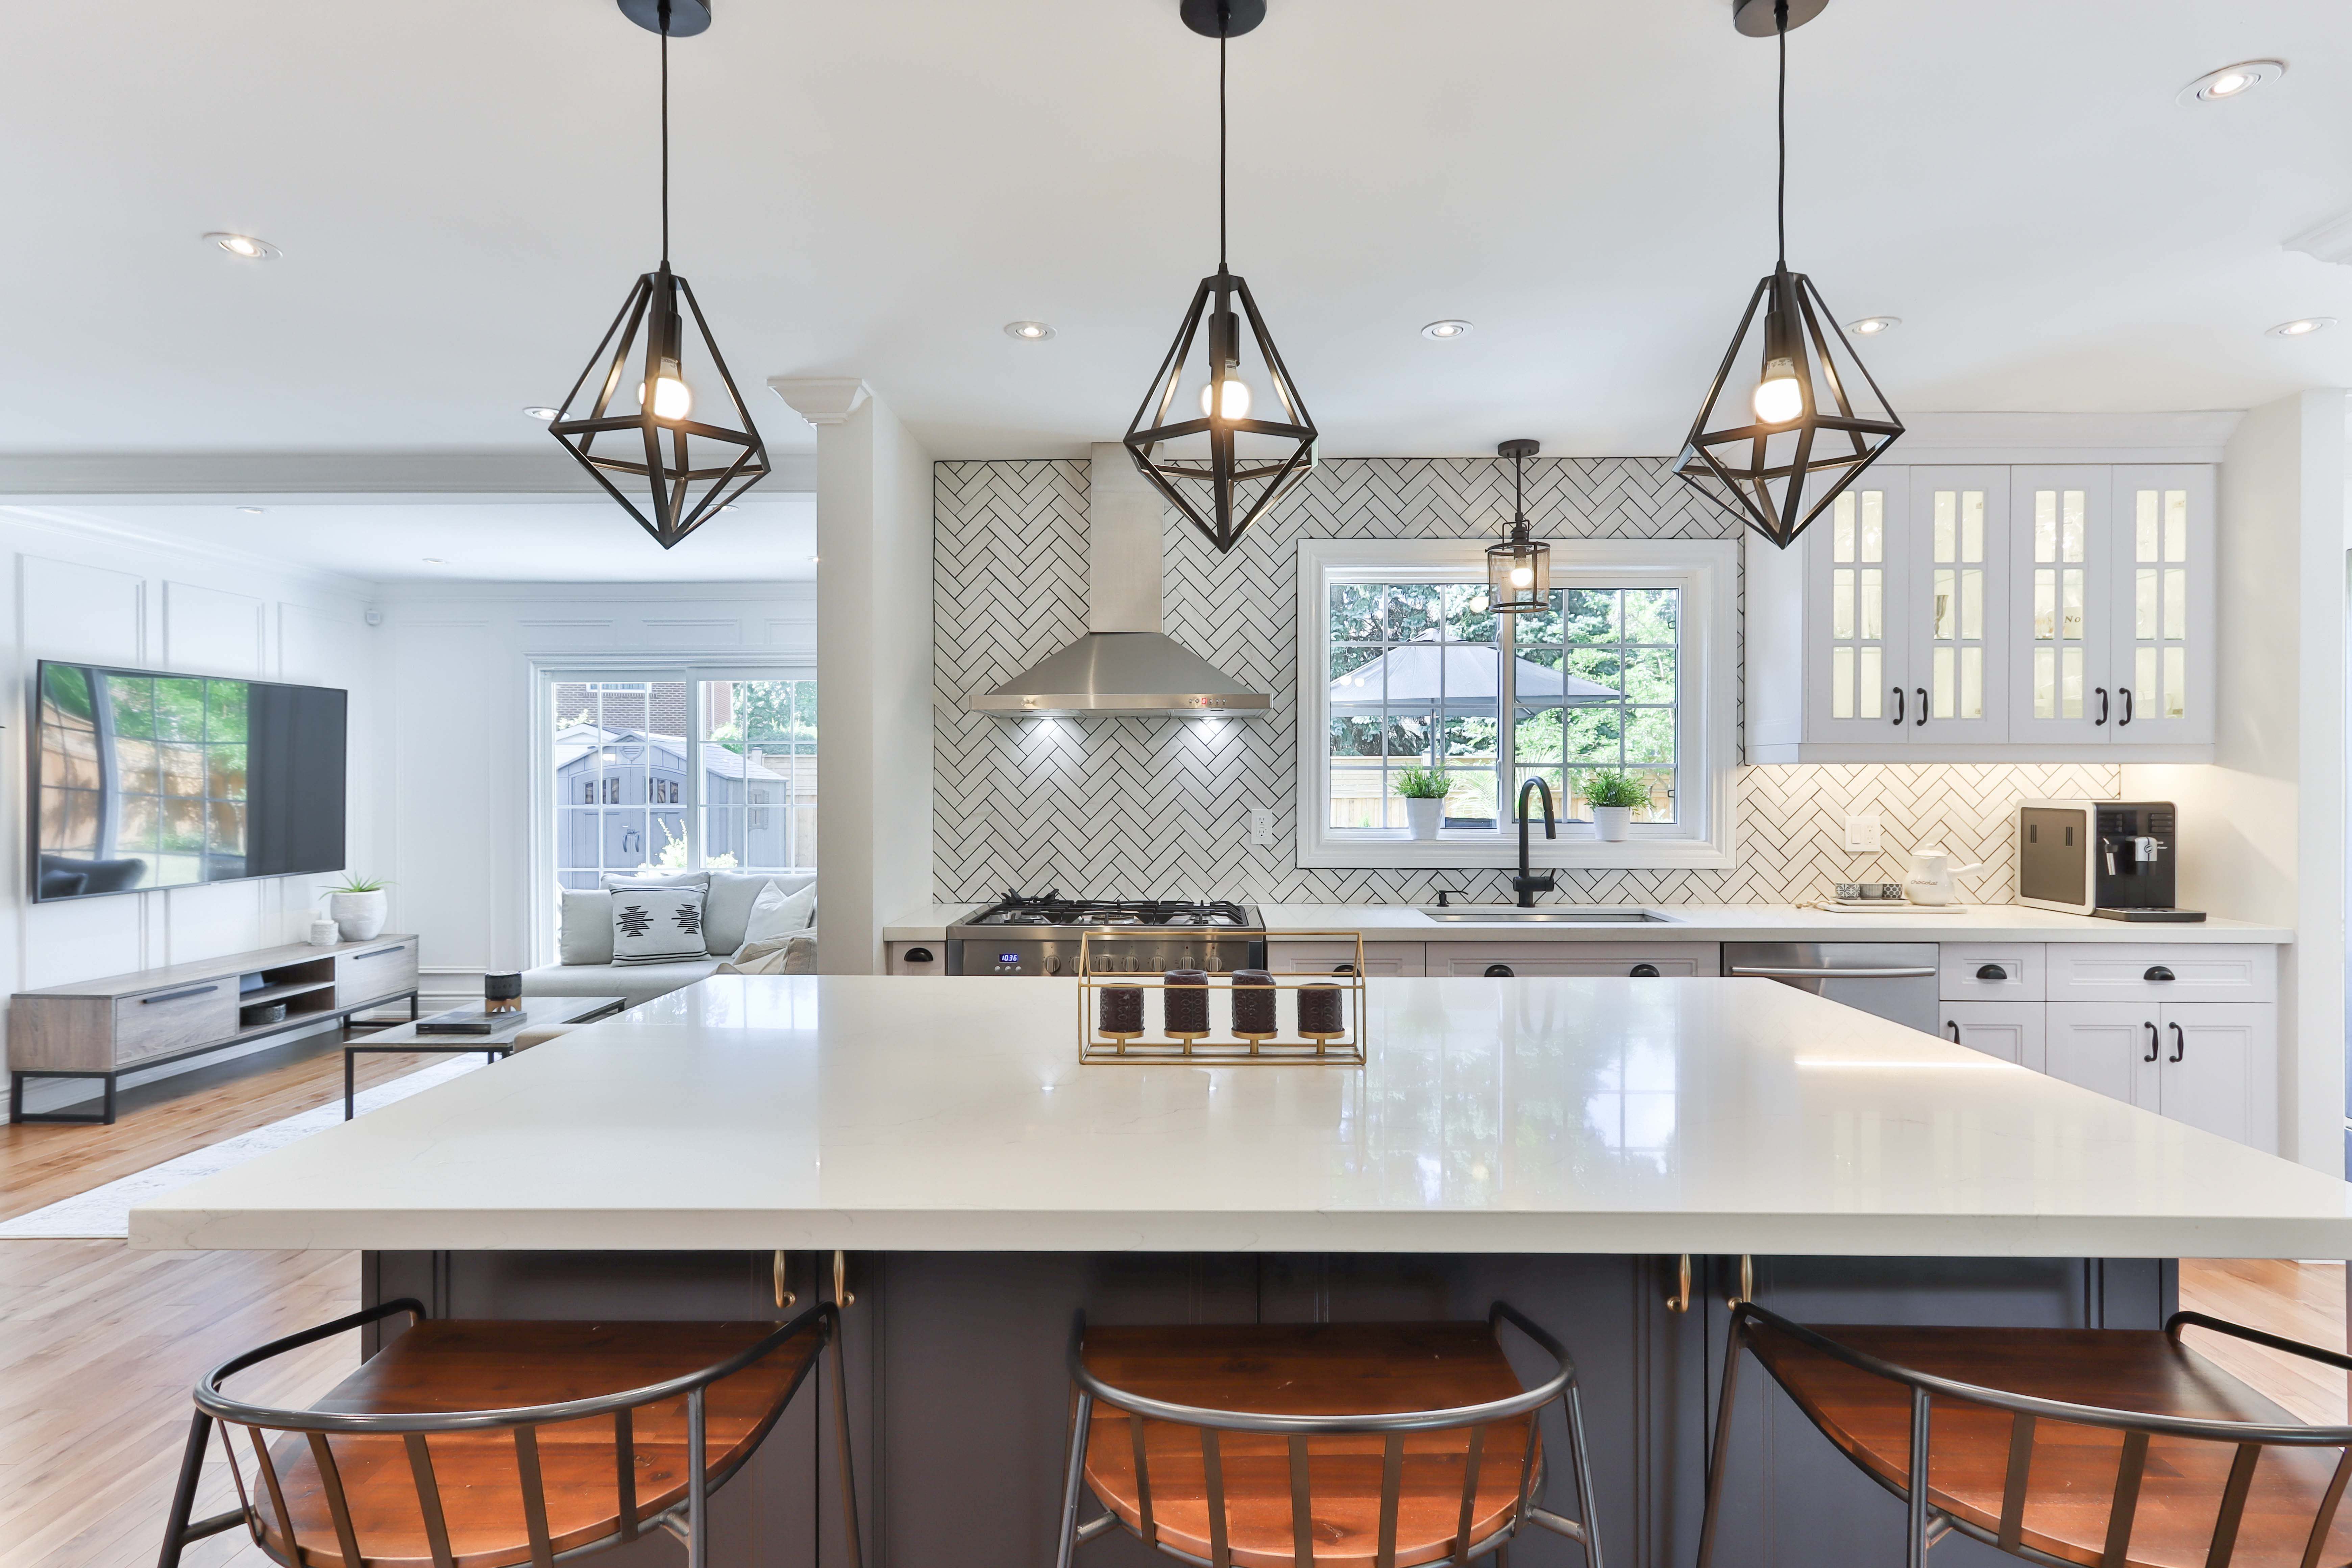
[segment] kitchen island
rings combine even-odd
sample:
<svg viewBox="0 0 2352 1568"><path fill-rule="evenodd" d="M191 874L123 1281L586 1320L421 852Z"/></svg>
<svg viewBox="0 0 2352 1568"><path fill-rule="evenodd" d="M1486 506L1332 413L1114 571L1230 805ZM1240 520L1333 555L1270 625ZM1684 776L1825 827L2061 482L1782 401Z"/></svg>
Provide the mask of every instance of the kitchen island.
<svg viewBox="0 0 2352 1568"><path fill-rule="evenodd" d="M1046 1560L1066 1401L1060 1358L1073 1309L1109 1321L1468 1316L1504 1295L1560 1336L1580 1361L1598 1454L1601 1528L1618 1563L1687 1563L1695 1541L1702 1446L1726 1304L1749 1257L1761 1300L1809 1319L2149 1327L2169 1309L2179 1256L2341 1257L2352 1250L2352 1208L2341 1182L2028 1070L1760 980L1371 981L1369 1067L1080 1067L1071 981L798 977L711 980L137 1208L131 1236L145 1247L360 1248L370 1299L411 1294L465 1316L772 1316L778 1275L801 1304L845 1282L860 1471L877 1563L1033 1563ZM1734 1459L1732 1502L1755 1529L1739 1555L1863 1563L1899 1541L1899 1509L1833 1457L1783 1402L1756 1401ZM839 1562L808 1405L767 1446L753 1486L731 1488L733 1562L803 1562L811 1528ZM1088 1563L1147 1561L1123 1539L1089 1547ZM1567 1542L1528 1542L1527 1562L1574 1561ZM1684 1254L1696 1274L1688 1310L1675 1310ZM1955 1537L1938 1557L1991 1555Z"/></svg>

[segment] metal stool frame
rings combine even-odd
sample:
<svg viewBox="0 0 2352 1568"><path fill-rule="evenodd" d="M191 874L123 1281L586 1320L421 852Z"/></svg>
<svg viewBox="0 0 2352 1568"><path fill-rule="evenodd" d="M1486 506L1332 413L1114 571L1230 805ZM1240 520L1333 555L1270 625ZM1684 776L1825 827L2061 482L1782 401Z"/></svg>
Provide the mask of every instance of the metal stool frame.
<svg viewBox="0 0 2352 1568"><path fill-rule="evenodd" d="M853 1476L839 1310L822 1302L725 1361L657 1384L594 1397L540 1405L427 1414L335 1414L252 1405L220 1392L226 1378L303 1346L404 1312L413 1322L430 1318L422 1302L404 1297L302 1331L235 1357L204 1377L194 1387L195 1412L173 1498L159 1568L176 1568L186 1545L245 1524L255 1546L278 1563L265 1542L260 1501L265 1489L290 1551L302 1556L265 1433L305 1433L333 1521L342 1568L361 1568L362 1561L329 1436L401 1434L436 1568L455 1567L427 1442L427 1435L505 1429L513 1431L524 1521L535 1568L586 1556L636 1539L649 1526L667 1530L685 1544L689 1568L709 1568L706 1516L709 1493L735 1476L757 1447L715 1479L707 1469L706 1392L711 1384L748 1369L813 1328L832 1359L845 1522L850 1568L862 1564ZM551 1549L537 1441L538 1426L609 1415L614 1422L619 1524L613 1534L558 1553ZM688 1473L687 1499L649 1519L637 1516L632 1416L638 1407L682 1397L687 1401ZM200 1521L190 1521L211 1428L217 1422L241 1506ZM247 1491L227 1427L245 1426L251 1438L260 1485ZM778 1407L790 1404L816 1362L813 1356Z"/></svg>
<svg viewBox="0 0 2352 1568"><path fill-rule="evenodd" d="M1105 1384L1084 1364L1084 1312L1076 1315L1068 1352L1068 1368L1076 1392L1059 1522L1056 1568L1071 1568L1076 1547L1124 1524L1115 1510L1078 1524L1094 1405L1098 1402L1129 1414L1141 1528L1132 1531L1146 1545L1199 1568L1231 1568L1218 1433L1285 1434L1289 1442L1295 1568L1312 1568L1314 1558L1307 1441L1314 1436L1384 1435L1380 1539L1374 1568L1396 1568L1395 1532L1402 1479L1403 1436L1408 1432L1471 1428L1454 1552L1423 1568L1455 1568L1475 1556L1502 1552L1523 1523L1532 1522L1582 1544L1589 1568L1603 1568L1574 1363L1559 1342L1508 1304L1496 1300L1487 1314L1490 1328L1508 1321L1551 1357L1555 1372L1534 1389L1483 1405L1369 1415L1276 1415L1182 1405L1135 1394ZM1205 1560L1159 1540L1152 1515L1143 1428L1145 1419L1200 1429L1213 1554ZM1469 1544L1486 1426L1522 1415L1530 1417L1518 1497L1510 1520L1474 1547ZM1556 1398L1561 1402L1567 1423L1580 1520L1562 1517L1530 1499L1545 1486L1536 1415Z"/></svg>
<svg viewBox="0 0 2352 1568"><path fill-rule="evenodd" d="M1696 1568L1710 1568L1740 1353L1749 1343L1750 1323L1760 1322L1819 1352L1911 1390L1908 1477L1925 1475L1930 1451L1932 1401L1939 1397L2011 1413L2011 1427L2000 1528L1992 1532L1928 1504L1929 1487L1901 1484L1858 1464L1857 1468L1908 1506L1906 1568L1924 1568L1927 1550L1951 1530L2046 1568L2079 1568L2070 1561L2026 1544L2021 1540L2036 1422L2045 1420L2121 1431L2124 1438L2104 1546L2102 1568L2125 1568L2150 1438L2162 1436L2231 1444L2236 1450L2218 1510L2205 1568L2228 1568L2260 1455L2264 1447L2343 1449L2309 1532L2300 1568L2319 1568L2320 1556L2352 1475L2352 1426L2275 1426L2128 1411L2041 1398L1983 1387L1921 1373L1846 1346L1752 1302L1743 1300L1733 1310L1715 1433L1708 1458L1705 1513ZM2352 1357L2196 1312L2182 1310L2170 1315L2164 1331L2178 1345L2183 1328L2198 1327L2352 1372Z"/></svg>

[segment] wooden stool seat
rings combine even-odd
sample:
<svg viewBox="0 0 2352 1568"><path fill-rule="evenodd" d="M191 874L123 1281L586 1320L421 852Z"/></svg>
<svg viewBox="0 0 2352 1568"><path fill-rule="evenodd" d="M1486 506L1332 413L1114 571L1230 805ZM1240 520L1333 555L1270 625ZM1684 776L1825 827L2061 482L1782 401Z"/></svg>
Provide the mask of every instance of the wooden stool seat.
<svg viewBox="0 0 2352 1568"><path fill-rule="evenodd" d="M2044 1417L2030 1420L2019 1544L2088 1568L2127 1563L2135 1568L2219 1568L2212 1551L2233 1468L2242 1452L2252 1469L2232 1546L2223 1545L2218 1563L2242 1568L2305 1568L2314 1521L2335 1514L2315 1563L2338 1565L2352 1560L2352 1529L2328 1495L2347 1455L2341 1447L2242 1447L2236 1442L2126 1432ZM1952 1327L1810 1326L1840 1345L1916 1373L2011 1394L2145 1415L2294 1427L2303 1423L2165 1331L2022 1330ZM1759 1316L1748 1326L1748 1346L1827 1437L1864 1470L1900 1493L1909 1490L1913 1390L1827 1354ZM1998 1538L2012 1469L2013 1412L1935 1394L1929 1428L1927 1507ZM2111 1559L2110 1525L2126 1441L2148 1444L2122 1556Z"/></svg>
<svg viewBox="0 0 2352 1568"><path fill-rule="evenodd" d="M1086 1368L1111 1389L1169 1404L1261 1415L1370 1416L1473 1406L1524 1393L1492 1326L1483 1321L1399 1324L1229 1325L1087 1329L1083 1349ZM1528 1443L1529 1415L1485 1425L1402 1434L1393 1562L1400 1568L1454 1556L1466 1466L1475 1433L1480 1445L1472 1527L1473 1549L1516 1521L1524 1468L1535 1455ZM1223 1430L1216 1434L1231 1562L1250 1568L1294 1568L1292 1438L1281 1435ZM1381 1534L1386 1439L1378 1432L1307 1436L1315 1563L1373 1563ZM1203 1561L1213 1560L1203 1433L1199 1427L1147 1418L1143 1436L1150 1521L1160 1543ZM1097 1497L1132 1531L1146 1532L1129 1413L1098 1402L1093 1411L1083 1475Z"/></svg>

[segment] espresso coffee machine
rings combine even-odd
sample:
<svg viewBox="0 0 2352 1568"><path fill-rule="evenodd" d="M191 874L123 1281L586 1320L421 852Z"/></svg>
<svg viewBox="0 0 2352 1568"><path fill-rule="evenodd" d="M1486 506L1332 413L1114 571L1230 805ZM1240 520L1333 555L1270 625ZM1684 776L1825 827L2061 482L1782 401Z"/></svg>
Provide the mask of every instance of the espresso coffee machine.
<svg viewBox="0 0 2352 1568"><path fill-rule="evenodd" d="M2020 900L2026 905L2130 921L2192 922L2204 921L2204 913L2176 908L2177 813L2172 803L2061 800L2024 802L2020 812Z"/></svg>

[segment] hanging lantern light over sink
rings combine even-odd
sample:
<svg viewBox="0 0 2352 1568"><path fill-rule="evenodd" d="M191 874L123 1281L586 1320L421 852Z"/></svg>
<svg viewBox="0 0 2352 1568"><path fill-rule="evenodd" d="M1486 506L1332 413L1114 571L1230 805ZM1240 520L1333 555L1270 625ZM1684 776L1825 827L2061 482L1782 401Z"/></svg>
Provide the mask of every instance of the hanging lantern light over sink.
<svg viewBox="0 0 2352 1568"><path fill-rule="evenodd" d="M1497 614L1543 614L1550 608L1550 544L1531 538L1531 527L1524 510L1524 463L1540 451L1539 442L1530 439L1512 439L1498 444L1498 455L1514 460L1515 512L1505 540L1486 549L1490 590L1489 609Z"/></svg>
<svg viewBox="0 0 2352 1568"><path fill-rule="evenodd" d="M1230 552L1251 525L1275 510L1316 466L1318 435L1244 279L1231 272L1227 264L1225 59L1227 41L1255 28L1264 18L1266 0L1181 0L1181 19L1196 32L1219 40L1219 262L1215 273L1201 281L1175 338L1123 440L1141 473L1223 552ZM1202 363L1192 369L1197 347Z"/></svg>
<svg viewBox="0 0 2352 1568"><path fill-rule="evenodd" d="M1779 252L1774 269L1759 282L1674 468L1677 476L1784 549L1905 431L1809 277L1788 269L1785 244L1787 33L1821 14L1828 0L1740 0L1734 23L1743 35L1774 37L1779 43ZM1742 367L1753 364L1754 380L1744 379Z"/></svg>
<svg viewBox="0 0 2352 1568"><path fill-rule="evenodd" d="M590 360L550 423L550 431L607 493L666 550L672 547L767 475L771 468L762 441L686 279L672 271L669 258L667 42L706 31L711 23L708 0L617 0L625 16L661 37L661 260L656 269L639 277Z"/></svg>

